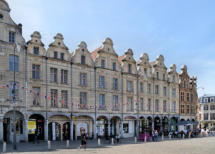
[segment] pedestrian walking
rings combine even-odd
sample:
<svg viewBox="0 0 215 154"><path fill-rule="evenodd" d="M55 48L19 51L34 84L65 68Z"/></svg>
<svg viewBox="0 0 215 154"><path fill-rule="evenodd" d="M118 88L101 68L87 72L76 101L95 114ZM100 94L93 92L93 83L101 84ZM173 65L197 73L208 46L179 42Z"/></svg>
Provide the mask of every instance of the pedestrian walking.
<svg viewBox="0 0 215 154"><path fill-rule="evenodd" d="M86 150L87 143L87 139L85 131L85 129L81 128L80 131L81 135L81 139L80 150L83 145L85 150Z"/></svg>
<svg viewBox="0 0 215 154"><path fill-rule="evenodd" d="M155 135L155 131L153 129L152 134L152 140L154 143Z"/></svg>

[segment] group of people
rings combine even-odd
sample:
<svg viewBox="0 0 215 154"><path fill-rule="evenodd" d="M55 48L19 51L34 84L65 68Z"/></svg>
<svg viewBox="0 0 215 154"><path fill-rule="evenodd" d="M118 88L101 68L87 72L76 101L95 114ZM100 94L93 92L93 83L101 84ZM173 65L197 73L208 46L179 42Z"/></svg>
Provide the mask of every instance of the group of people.
<svg viewBox="0 0 215 154"><path fill-rule="evenodd" d="M159 134L157 130L153 130L152 133L152 141L153 141L157 142L158 140L158 138Z"/></svg>

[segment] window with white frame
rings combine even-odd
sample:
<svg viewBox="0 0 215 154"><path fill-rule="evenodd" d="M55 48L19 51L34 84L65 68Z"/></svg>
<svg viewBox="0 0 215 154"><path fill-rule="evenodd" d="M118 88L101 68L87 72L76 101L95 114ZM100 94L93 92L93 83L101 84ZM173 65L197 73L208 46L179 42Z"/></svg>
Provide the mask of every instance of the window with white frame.
<svg viewBox="0 0 215 154"><path fill-rule="evenodd" d="M118 96L117 95L113 95L113 110L119 110L118 101Z"/></svg>
<svg viewBox="0 0 215 154"><path fill-rule="evenodd" d="M131 81L127 81L127 90L128 92L132 92L133 90L133 82Z"/></svg>
<svg viewBox="0 0 215 154"><path fill-rule="evenodd" d="M67 70L63 70L62 68L61 73L61 83L63 84L67 84L68 80L67 82L68 78L68 71Z"/></svg>
<svg viewBox="0 0 215 154"><path fill-rule="evenodd" d="M101 109L105 109L106 108L105 105L105 94L100 94L99 97L99 108Z"/></svg>
<svg viewBox="0 0 215 154"><path fill-rule="evenodd" d="M133 111L134 109L133 98L131 97L127 97L127 111Z"/></svg>
<svg viewBox="0 0 215 154"><path fill-rule="evenodd" d="M80 92L80 107L81 109L85 109L87 106L87 93L85 92Z"/></svg>
<svg viewBox="0 0 215 154"><path fill-rule="evenodd" d="M159 100L157 98L155 101L155 112L159 112Z"/></svg>
<svg viewBox="0 0 215 154"><path fill-rule="evenodd" d="M51 89L51 107L58 107L58 91L55 89Z"/></svg>
<svg viewBox="0 0 215 154"><path fill-rule="evenodd" d="M40 104L40 88L38 87L34 87L32 88L33 100L33 105L35 106L39 106Z"/></svg>
<svg viewBox="0 0 215 154"><path fill-rule="evenodd" d="M57 68L50 68L50 81L53 82L57 82Z"/></svg>
<svg viewBox="0 0 215 154"><path fill-rule="evenodd" d="M99 88L105 88L105 77L103 76L99 76Z"/></svg>
<svg viewBox="0 0 215 154"><path fill-rule="evenodd" d="M32 67L32 78L35 79L40 79L40 65L33 64Z"/></svg>
<svg viewBox="0 0 215 154"><path fill-rule="evenodd" d="M80 86L87 86L87 74L85 73L80 73Z"/></svg>
<svg viewBox="0 0 215 154"><path fill-rule="evenodd" d="M114 90L118 90L118 79L117 78L113 78L113 88Z"/></svg>
<svg viewBox="0 0 215 154"><path fill-rule="evenodd" d="M140 98L140 110L143 111L144 111L144 98Z"/></svg>
<svg viewBox="0 0 215 154"><path fill-rule="evenodd" d="M13 71L16 70L14 71L19 72L19 57L15 55L14 57L14 55L10 55L9 58L9 71Z"/></svg>
<svg viewBox="0 0 215 154"><path fill-rule="evenodd" d="M62 90L61 93L61 97L62 101L61 99L61 104L63 108L67 108L68 106L68 91L66 90Z"/></svg>

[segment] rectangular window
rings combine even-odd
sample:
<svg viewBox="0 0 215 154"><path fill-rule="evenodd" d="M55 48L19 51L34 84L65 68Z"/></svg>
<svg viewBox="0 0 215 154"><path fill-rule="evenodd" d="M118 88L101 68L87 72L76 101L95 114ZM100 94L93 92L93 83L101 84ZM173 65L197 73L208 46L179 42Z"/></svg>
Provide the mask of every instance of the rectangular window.
<svg viewBox="0 0 215 154"><path fill-rule="evenodd" d="M57 59L58 57L58 52L54 51L54 57L53 58Z"/></svg>
<svg viewBox="0 0 215 154"><path fill-rule="evenodd" d="M208 120L208 113L204 113L204 120Z"/></svg>
<svg viewBox="0 0 215 154"><path fill-rule="evenodd" d="M61 97L62 101L61 99L62 108L67 108L68 106L68 92L66 90L62 90L61 93Z"/></svg>
<svg viewBox="0 0 215 154"><path fill-rule="evenodd" d="M128 73L132 73L132 65L130 64L128 64Z"/></svg>
<svg viewBox="0 0 215 154"><path fill-rule="evenodd" d="M167 112L167 103L165 99L163 102L163 112Z"/></svg>
<svg viewBox="0 0 215 154"><path fill-rule="evenodd" d="M15 71L18 72L19 72L19 57L15 55L14 57L14 55L10 55L9 58L9 69L10 71L14 71L14 69L15 67Z"/></svg>
<svg viewBox="0 0 215 154"><path fill-rule="evenodd" d="M63 60L64 60L64 55L66 54L62 53L60 55L60 59Z"/></svg>
<svg viewBox="0 0 215 154"><path fill-rule="evenodd" d="M140 98L140 110L143 111L144 111L144 98Z"/></svg>
<svg viewBox="0 0 215 154"><path fill-rule="evenodd" d="M87 74L85 73L80 73L80 86L87 86Z"/></svg>
<svg viewBox="0 0 215 154"><path fill-rule="evenodd" d="M159 85L155 85L155 94L157 94L158 96L159 92Z"/></svg>
<svg viewBox="0 0 215 154"><path fill-rule="evenodd" d="M85 92L80 92L80 108L82 109L86 109L87 107L87 93Z"/></svg>
<svg viewBox="0 0 215 154"><path fill-rule="evenodd" d="M133 82L131 81L127 81L127 90L128 92L132 92L133 90Z"/></svg>
<svg viewBox="0 0 215 154"><path fill-rule="evenodd" d="M105 88L105 77L103 76L99 76L99 88Z"/></svg>
<svg viewBox="0 0 215 154"><path fill-rule="evenodd" d="M184 105L181 105L181 113L185 113Z"/></svg>
<svg viewBox="0 0 215 154"><path fill-rule="evenodd" d="M40 79L40 65L33 64L32 67L32 78L35 79Z"/></svg>
<svg viewBox="0 0 215 154"><path fill-rule="evenodd" d="M84 55L82 55L81 58L81 64L84 64L82 65L86 64L85 58L86 59Z"/></svg>
<svg viewBox="0 0 215 154"><path fill-rule="evenodd" d="M39 55L39 47L34 47L33 49L33 53L37 55Z"/></svg>
<svg viewBox="0 0 215 154"><path fill-rule="evenodd" d="M157 98L155 101L155 112L159 112L159 100Z"/></svg>
<svg viewBox="0 0 215 154"><path fill-rule="evenodd" d="M113 71L116 71L116 62L114 62L113 61L112 66Z"/></svg>
<svg viewBox="0 0 215 154"><path fill-rule="evenodd" d="M215 105L210 105L210 110L215 110Z"/></svg>
<svg viewBox="0 0 215 154"><path fill-rule="evenodd" d="M192 104L193 100L193 94L190 94L190 101Z"/></svg>
<svg viewBox="0 0 215 154"><path fill-rule="evenodd" d="M167 96L167 88L165 87L163 87L163 96Z"/></svg>
<svg viewBox="0 0 215 154"><path fill-rule="evenodd" d="M140 86L140 92L143 93L144 91L144 85L141 81Z"/></svg>
<svg viewBox="0 0 215 154"><path fill-rule="evenodd" d="M118 101L118 97L119 96L115 95L113 97L113 109L114 111L119 110Z"/></svg>
<svg viewBox="0 0 215 154"><path fill-rule="evenodd" d="M50 68L50 80L51 82L55 82L56 84L57 80L57 68Z"/></svg>
<svg viewBox="0 0 215 154"><path fill-rule="evenodd" d="M68 76L68 71L67 70L63 70L62 68L61 73L61 83L63 84L67 84Z"/></svg>
<svg viewBox="0 0 215 154"><path fill-rule="evenodd" d="M159 72L156 72L156 75L158 81L159 79Z"/></svg>
<svg viewBox="0 0 215 154"><path fill-rule="evenodd" d="M117 78L113 78L113 88L114 90L118 90L118 79Z"/></svg>
<svg viewBox="0 0 215 154"><path fill-rule="evenodd" d="M14 85L14 82L10 82L9 90L10 100L14 100L13 99L14 96L15 100L19 99L19 91L18 84L16 81Z"/></svg>
<svg viewBox="0 0 215 154"><path fill-rule="evenodd" d="M173 75L173 83L177 82L176 81L175 79L175 75Z"/></svg>
<svg viewBox="0 0 215 154"><path fill-rule="evenodd" d="M165 74L163 74L163 80L165 80Z"/></svg>
<svg viewBox="0 0 215 154"><path fill-rule="evenodd" d="M148 103L147 108L149 113L151 110L151 99L148 99Z"/></svg>
<svg viewBox="0 0 215 154"><path fill-rule="evenodd" d="M189 95L191 94L187 93L187 100L189 103L190 98L189 100Z"/></svg>
<svg viewBox="0 0 215 154"><path fill-rule="evenodd" d="M190 107L191 106L187 105L187 114L191 113L190 112Z"/></svg>
<svg viewBox="0 0 215 154"><path fill-rule="evenodd" d="M105 68L105 60L102 59L101 62L101 68Z"/></svg>
<svg viewBox="0 0 215 154"><path fill-rule="evenodd" d="M51 107L58 107L58 91L55 89L51 89Z"/></svg>
<svg viewBox="0 0 215 154"><path fill-rule="evenodd" d="M133 98L131 97L127 97L127 111L133 111L134 109L133 102Z"/></svg>
<svg viewBox="0 0 215 154"><path fill-rule="evenodd" d="M9 34L9 43L15 43L15 32L10 31Z"/></svg>
<svg viewBox="0 0 215 154"><path fill-rule="evenodd" d="M146 80L147 76L147 68L144 68L144 77Z"/></svg>
<svg viewBox="0 0 215 154"><path fill-rule="evenodd" d="M208 105L204 105L204 110L208 110Z"/></svg>
<svg viewBox="0 0 215 154"><path fill-rule="evenodd" d="M181 92L181 101L184 101L184 92Z"/></svg>
<svg viewBox="0 0 215 154"><path fill-rule="evenodd" d="M106 108L105 105L105 95L104 94L100 94L99 97L99 108L101 109L105 109Z"/></svg>
<svg viewBox="0 0 215 154"><path fill-rule="evenodd" d="M147 93L150 94L151 94L151 84L147 84Z"/></svg>
<svg viewBox="0 0 215 154"><path fill-rule="evenodd" d="M175 100L172 104L172 112L175 113L176 111L176 104Z"/></svg>
<svg viewBox="0 0 215 154"><path fill-rule="evenodd" d="M210 113L210 120L215 120L215 113Z"/></svg>
<svg viewBox="0 0 215 154"><path fill-rule="evenodd" d="M176 89L174 87L172 90L172 97L175 98L176 98Z"/></svg>

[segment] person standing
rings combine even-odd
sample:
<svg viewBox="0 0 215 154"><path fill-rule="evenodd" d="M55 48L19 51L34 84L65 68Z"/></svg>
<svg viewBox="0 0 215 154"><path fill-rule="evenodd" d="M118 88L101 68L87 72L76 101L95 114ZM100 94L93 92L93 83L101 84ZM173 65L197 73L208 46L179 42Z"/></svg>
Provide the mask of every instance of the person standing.
<svg viewBox="0 0 215 154"><path fill-rule="evenodd" d="M87 140L86 134L84 129L82 129L80 130L81 134L81 141L80 150L83 145L85 150L86 150Z"/></svg>

